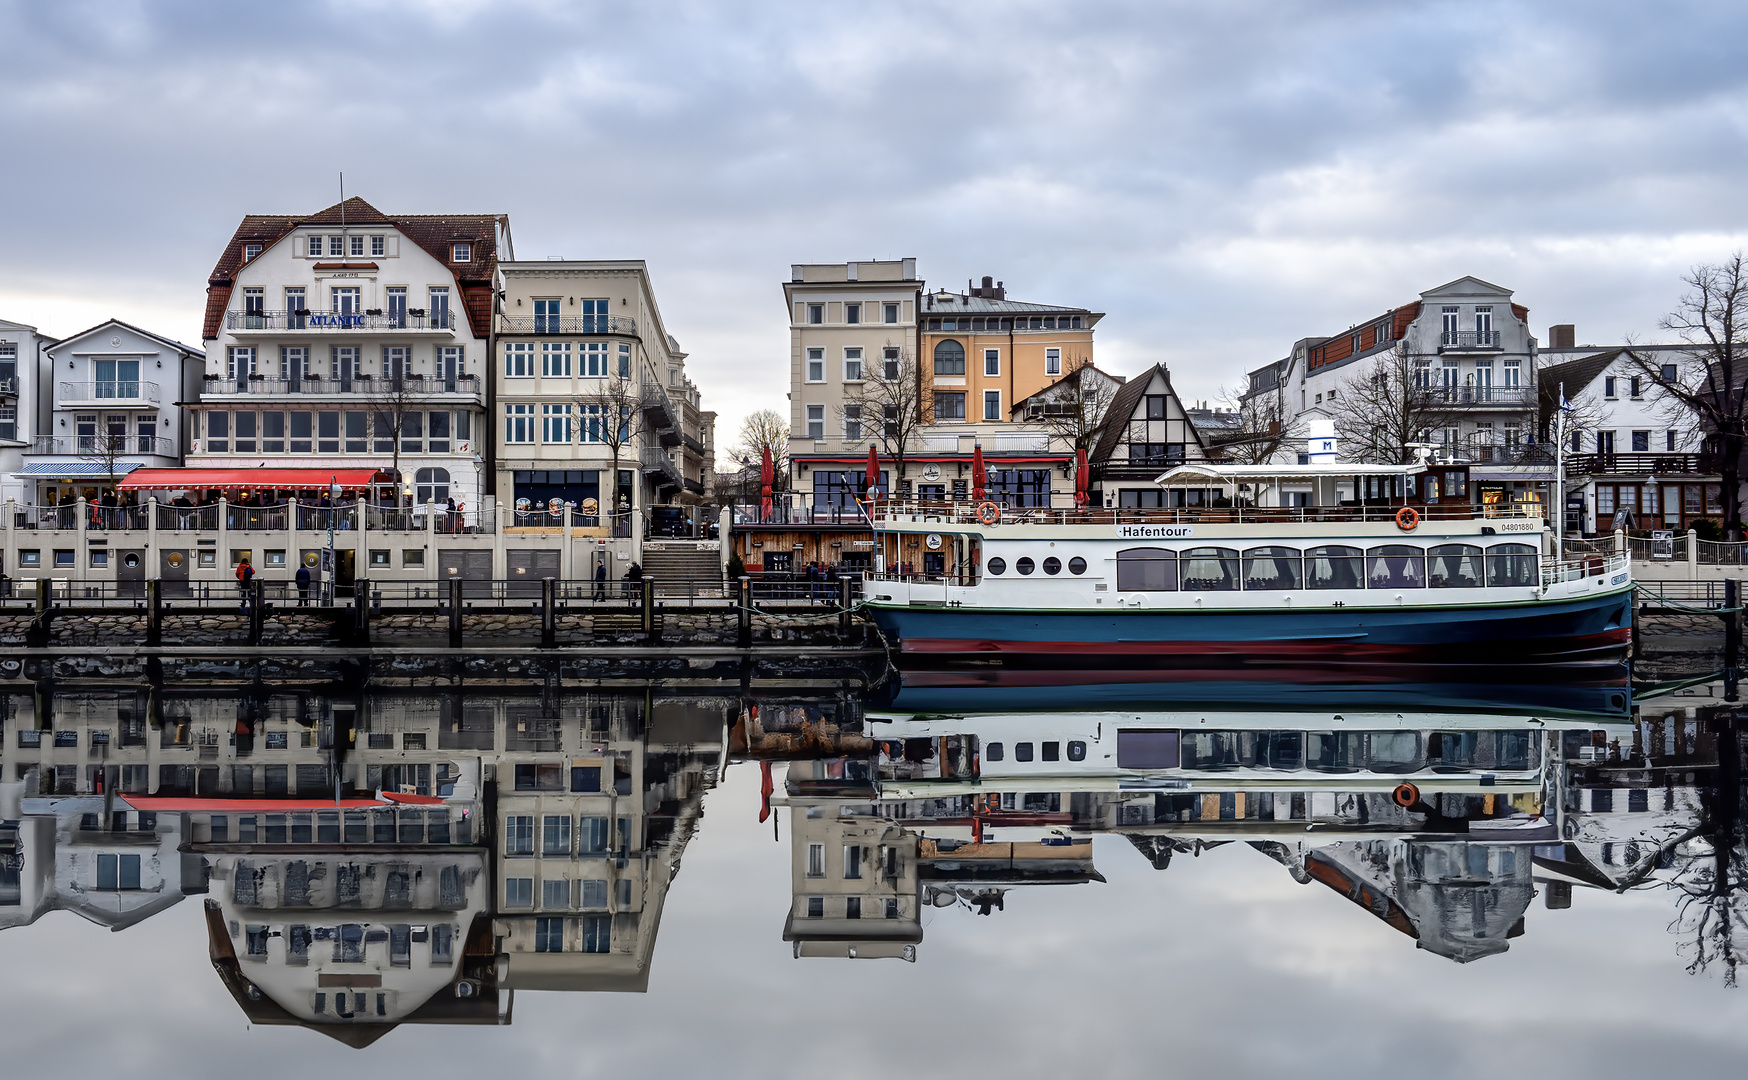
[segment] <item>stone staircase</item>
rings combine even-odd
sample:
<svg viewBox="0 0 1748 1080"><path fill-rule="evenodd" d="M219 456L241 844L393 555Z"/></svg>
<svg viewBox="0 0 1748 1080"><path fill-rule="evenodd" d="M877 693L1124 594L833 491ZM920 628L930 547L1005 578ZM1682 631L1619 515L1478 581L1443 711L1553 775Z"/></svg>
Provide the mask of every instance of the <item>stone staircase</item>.
<svg viewBox="0 0 1748 1080"><path fill-rule="evenodd" d="M658 595L687 590L720 590L723 584L719 547L713 541L707 548L703 543L679 541L647 542L643 547L641 564L645 576L656 580Z"/></svg>

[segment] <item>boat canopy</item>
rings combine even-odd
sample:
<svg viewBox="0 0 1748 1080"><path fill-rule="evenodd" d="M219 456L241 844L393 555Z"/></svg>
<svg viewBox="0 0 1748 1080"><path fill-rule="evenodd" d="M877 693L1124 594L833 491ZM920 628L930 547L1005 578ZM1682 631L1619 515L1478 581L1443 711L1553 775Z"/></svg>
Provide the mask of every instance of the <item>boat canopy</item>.
<svg viewBox="0 0 1748 1080"><path fill-rule="evenodd" d="M1283 464L1244 464L1192 463L1174 467L1156 478L1155 483L1163 487L1193 486L1204 487L1210 482L1227 484L1285 482L1326 478L1350 478L1372 476L1412 476L1426 471L1428 466L1423 464L1389 465L1353 463Z"/></svg>

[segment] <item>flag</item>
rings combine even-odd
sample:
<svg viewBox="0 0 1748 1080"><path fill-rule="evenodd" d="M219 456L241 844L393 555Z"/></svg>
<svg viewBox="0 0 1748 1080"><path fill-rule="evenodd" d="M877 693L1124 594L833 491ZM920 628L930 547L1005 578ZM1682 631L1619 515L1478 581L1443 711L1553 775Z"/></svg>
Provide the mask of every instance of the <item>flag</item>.
<svg viewBox="0 0 1748 1080"><path fill-rule="evenodd" d="M1562 412L1570 413L1575 409L1571 402L1562 395L1560 403L1560 407Z"/></svg>

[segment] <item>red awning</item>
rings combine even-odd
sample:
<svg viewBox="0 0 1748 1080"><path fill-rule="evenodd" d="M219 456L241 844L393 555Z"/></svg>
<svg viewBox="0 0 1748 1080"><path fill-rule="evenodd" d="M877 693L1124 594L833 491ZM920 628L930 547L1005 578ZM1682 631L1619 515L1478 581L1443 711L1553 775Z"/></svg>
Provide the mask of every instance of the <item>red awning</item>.
<svg viewBox="0 0 1748 1080"><path fill-rule="evenodd" d="M251 468L138 468L116 487L120 489L145 490L226 489L235 488L326 489L331 482L337 482L342 488L355 489L370 486L379 474L376 470L355 468L332 469L255 467Z"/></svg>
<svg viewBox="0 0 1748 1080"><path fill-rule="evenodd" d="M392 804L368 798L345 799L337 802L332 799L293 799L215 798L125 795L117 796L121 801L137 810L160 812L290 812L318 810L384 808Z"/></svg>

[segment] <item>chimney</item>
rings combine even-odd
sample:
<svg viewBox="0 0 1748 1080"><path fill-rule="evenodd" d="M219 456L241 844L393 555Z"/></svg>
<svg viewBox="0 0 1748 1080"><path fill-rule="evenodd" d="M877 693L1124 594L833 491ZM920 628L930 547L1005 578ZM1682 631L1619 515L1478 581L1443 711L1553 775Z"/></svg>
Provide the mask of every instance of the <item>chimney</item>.
<svg viewBox="0 0 1748 1080"><path fill-rule="evenodd" d="M1570 349L1575 347L1575 324L1558 324L1549 327L1549 334L1548 347L1552 349Z"/></svg>
<svg viewBox="0 0 1748 1080"><path fill-rule="evenodd" d="M998 281L995 286L994 299L999 300L1005 300L1005 290L1004 283Z"/></svg>

